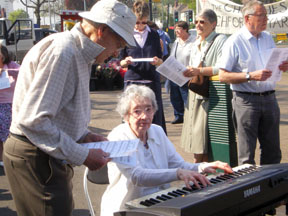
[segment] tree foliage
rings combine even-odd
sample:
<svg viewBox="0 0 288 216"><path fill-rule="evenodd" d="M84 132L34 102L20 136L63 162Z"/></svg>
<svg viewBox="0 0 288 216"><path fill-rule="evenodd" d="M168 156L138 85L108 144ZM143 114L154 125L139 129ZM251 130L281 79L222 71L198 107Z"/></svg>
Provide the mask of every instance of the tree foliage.
<svg viewBox="0 0 288 216"><path fill-rule="evenodd" d="M23 18L28 18L29 16L27 12L21 9L19 9L14 11L10 13L9 14L8 19L11 20L12 24L16 19Z"/></svg>

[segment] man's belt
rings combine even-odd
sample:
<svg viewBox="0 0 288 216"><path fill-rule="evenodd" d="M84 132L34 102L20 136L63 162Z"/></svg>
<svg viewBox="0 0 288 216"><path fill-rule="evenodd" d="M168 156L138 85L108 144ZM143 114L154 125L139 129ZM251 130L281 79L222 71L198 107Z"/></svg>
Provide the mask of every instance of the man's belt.
<svg viewBox="0 0 288 216"><path fill-rule="evenodd" d="M258 92L249 92L235 91L235 92L243 94L251 95L256 96L267 96L271 94L275 93L275 90L271 90L273 91Z"/></svg>
<svg viewBox="0 0 288 216"><path fill-rule="evenodd" d="M15 138L22 141L27 143L31 143L32 144L31 142L26 136L20 135L15 134L10 132L10 135Z"/></svg>

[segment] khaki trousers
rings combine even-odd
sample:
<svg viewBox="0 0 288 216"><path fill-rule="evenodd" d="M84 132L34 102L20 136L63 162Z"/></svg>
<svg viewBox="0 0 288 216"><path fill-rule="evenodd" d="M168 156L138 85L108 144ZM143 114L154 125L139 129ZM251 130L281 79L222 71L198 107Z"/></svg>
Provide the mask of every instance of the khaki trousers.
<svg viewBox="0 0 288 216"><path fill-rule="evenodd" d="M5 172L8 178L10 185L12 194L16 207L18 216L68 216L72 215L72 211L74 206L72 192L72 185L73 169L70 165L64 164L59 160L52 157L42 151L34 145L29 142L25 137L21 140L10 135L4 144L4 152L3 157Z"/></svg>

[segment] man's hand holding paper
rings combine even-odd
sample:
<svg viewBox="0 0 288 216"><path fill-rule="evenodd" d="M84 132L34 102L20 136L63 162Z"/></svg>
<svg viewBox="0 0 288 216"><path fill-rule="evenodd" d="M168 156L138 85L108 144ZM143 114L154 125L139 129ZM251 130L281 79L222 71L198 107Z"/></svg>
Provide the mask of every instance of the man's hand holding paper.
<svg viewBox="0 0 288 216"><path fill-rule="evenodd" d="M285 62L284 60L280 66L279 64L279 70L284 71L282 72L287 72L288 70L288 58Z"/></svg>
<svg viewBox="0 0 288 216"><path fill-rule="evenodd" d="M276 82L281 80L282 72L283 71L287 71L288 69L288 48L273 48L269 58L266 64L265 69L272 71L272 75L271 76L267 81L276 81Z"/></svg>
<svg viewBox="0 0 288 216"><path fill-rule="evenodd" d="M80 144L87 148L96 150L100 150L103 152L98 152L104 154L101 156L105 157L110 158L115 162L118 163L122 163L130 165L135 165L136 161L136 159L130 156L137 150L139 139L135 139L133 140L113 141L93 142ZM108 154L108 155L105 154L109 153ZM108 162L111 160L107 161Z"/></svg>

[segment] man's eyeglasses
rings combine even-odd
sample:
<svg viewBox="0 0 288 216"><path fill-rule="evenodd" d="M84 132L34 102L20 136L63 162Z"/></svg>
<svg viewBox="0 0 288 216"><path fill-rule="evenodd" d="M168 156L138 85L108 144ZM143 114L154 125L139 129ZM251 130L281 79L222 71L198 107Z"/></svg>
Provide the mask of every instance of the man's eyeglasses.
<svg viewBox="0 0 288 216"><path fill-rule="evenodd" d="M139 24L146 25L148 23L144 21L143 22L137 21L136 24L139 25Z"/></svg>
<svg viewBox="0 0 288 216"><path fill-rule="evenodd" d="M206 22L203 20L195 20L195 25L199 24L197 23L203 24Z"/></svg>
<svg viewBox="0 0 288 216"><path fill-rule="evenodd" d="M247 15L256 16L260 18L267 18L267 14L249 14Z"/></svg>

